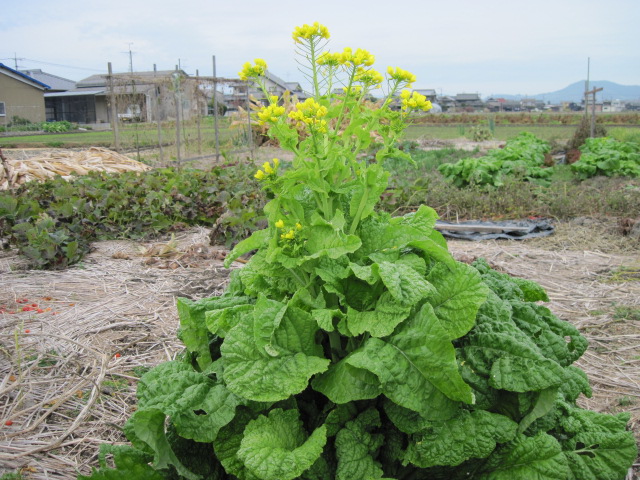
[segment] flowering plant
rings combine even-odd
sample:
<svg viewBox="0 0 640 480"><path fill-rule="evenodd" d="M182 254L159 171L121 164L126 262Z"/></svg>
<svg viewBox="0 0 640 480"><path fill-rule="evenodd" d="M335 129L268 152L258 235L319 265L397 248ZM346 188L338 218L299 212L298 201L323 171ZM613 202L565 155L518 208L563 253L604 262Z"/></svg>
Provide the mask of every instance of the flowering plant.
<svg viewBox="0 0 640 480"><path fill-rule="evenodd" d="M434 228L437 214L426 206L402 217L392 217L374 208L388 181L380 162L389 155L401 156L394 146L410 110L429 107L423 97L402 92L416 77L400 68L387 69L388 94L379 105L367 106L363 98L383 77L372 69L374 56L361 48L334 54L319 51L329 35L325 26L316 24L295 28L294 41L308 62L313 96L297 104L287 120L273 96L258 116L283 146L294 152L293 168L285 170L277 159L264 163L255 176L273 196L265 208L270 225L239 243L225 260L227 265L242 254L258 250L244 267L235 271L224 295L195 301L179 298L180 336L187 349L182 359L161 364L139 379L137 409L124 428L134 447L109 449L122 479L357 480L585 478L621 478L638 453L633 435L625 430L629 415L608 416L580 409L575 402L580 393L591 394L585 373L571 365L586 350L586 341L574 326L559 319L537 302L549 300L543 289L533 282L496 272L481 260L472 266L453 260L442 237ZM264 61L246 65L241 74L263 86ZM371 144L374 130L383 144L372 162L358 155ZM391 100L400 91L401 111L390 109ZM344 91L336 94L333 87L343 83Z"/></svg>

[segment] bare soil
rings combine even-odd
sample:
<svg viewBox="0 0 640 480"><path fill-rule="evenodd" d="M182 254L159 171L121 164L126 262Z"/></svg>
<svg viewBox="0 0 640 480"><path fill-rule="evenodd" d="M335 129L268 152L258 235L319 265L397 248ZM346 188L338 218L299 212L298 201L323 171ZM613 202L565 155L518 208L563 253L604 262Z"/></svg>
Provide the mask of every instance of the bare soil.
<svg viewBox="0 0 640 480"><path fill-rule="evenodd" d="M226 249L208 245L208 230L199 228L155 244L139 244L129 241L96 242L94 251L79 265L64 271L23 271L24 263L13 251L0 255L0 308L6 309L0 316L0 473L21 471L28 479L75 479L78 473L87 474L97 463L98 448L102 442L125 442L121 428L135 407L135 380L149 368L170 359L183 349L176 337L178 322L175 301L179 295L197 299L222 293L230 272L221 266ZM631 412L631 427L640 440L640 254L637 243L624 239L612 244L610 228L563 223L554 236L528 241L448 242L453 255L465 262L483 256L495 267L514 275L535 280L549 291L551 311L574 324L590 340L590 347L579 363L592 380L593 398L580 398L581 406L603 412ZM35 304L41 310L21 311L26 306Z"/></svg>

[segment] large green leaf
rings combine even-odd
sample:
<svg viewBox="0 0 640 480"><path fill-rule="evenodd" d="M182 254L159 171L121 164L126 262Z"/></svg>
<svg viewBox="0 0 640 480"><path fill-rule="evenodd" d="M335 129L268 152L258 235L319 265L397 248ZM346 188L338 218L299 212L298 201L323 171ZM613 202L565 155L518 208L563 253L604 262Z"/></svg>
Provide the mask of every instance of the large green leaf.
<svg viewBox="0 0 640 480"><path fill-rule="evenodd" d="M442 320L442 324L451 340L461 337L471 330L475 322L475 318L479 308L485 301L489 292L488 288L484 285L480 276L476 270L465 264L458 262L451 266L440 263L435 266L428 275L427 279L438 291L427 299L433 307L436 315Z"/></svg>
<svg viewBox="0 0 640 480"><path fill-rule="evenodd" d="M236 416L233 421L221 429L217 438L213 445L214 452L227 474L232 475L240 480L261 480L248 470L243 462L237 454L242 442L244 431L249 422L256 417L250 410L240 407Z"/></svg>
<svg viewBox="0 0 640 480"><path fill-rule="evenodd" d="M422 431L412 436L404 458L404 464L411 463L422 468L427 468L439 465L456 466L471 458L485 458L491 454L498 443L504 443L513 439L516 434L517 424L505 416L481 410L473 411L461 410L454 418L438 422L429 422Z"/></svg>
<svg viewBox="0 0 640 480"><path fill-rule="evenodd" d="M374 409L368 409L362 413L355 419L346 423L345 427L339 431L336 437L335 445L338 462L336 480L370 480L383 478L383 473L380 463L375 460L374 456L382 445L384 440L383 435L370 432L381 425L379 413Z"/></svg>
<svg viewBox="0 0 640 480"><path fill-rule="evenodd" d="M467 345L464 349L464 353L467 359L478 373L488 376L490 385L494 388L517 392L539 391L552 387L559 386L565 379L564 369L556 362L545 357L531 340L512 324L507 322L499 323L480 323L466 339Z"/></svg>
<svg viewBox="0 0 640 480"><path fill-rule="evenodd" d="M165 431L165 415L162 411L153 409L138 410L130 417L125 426L125 432L128 438L137 448L150 449L153 454L153 466L159 470L173 466L177 472L188 480L199 480L200 476L193 473L184 466L175 455L167 439Z"/></svg>
<svg viewBox="0 0 640 480"><path fill-rule="evenodd" d="M298 410L290 410L274 409L269 412L268 416L261 415L257 419L250 421L246 427L236 456L241 460L249 471L262 480L292 480L298 477L312 466L321 455L326 441L326 427L321 426L313 431L308 437L299 418Z"/></svg>
<svg viewBox="0 0 640 480"><path fill-rule="evenodd" d="M249 237L238 243L226 257L223 265L228 268L235 259L246 253L260 248L266 244L271 235L270 229L257 230Z"/></svg>
<svg viewBox="0 0 640 480"><path fill-rule="evenodd" d="M224 379L229 390L244 398L257 401L274 401L283 400L302 391L307 387L309 379L315 374L325 371L330 361L321 357L321 347L315 343L315 335L319 327L310 315L294 307L289 307L277 326L273 331L271 342L260 347L256 343L256 326L261 325L264 319L255 319L256 315L244 319L229 331L221 348L221 353L224 363Z"/></svg>
<svg viewBox="0 0 640 480"><path fill-rule="evenodd" d="M473 403L472 389L465 383L459 373L454 348L445 330L429 304L425 304L418 312L400 325L391 336L384 339L370 337L361 348L353 353L347 362L356 367L369 370L377 375L382 385L382 392L397 404L420 413L426 419L447 418L453 414L458 406L457 402Z"/></svg>
<svg viewBox="0 0 640 480"><path fill-rule="evenodd" d="M221 296L202 299L197 301L184 298L177 298L177 308L180 321L180 325L179 336L189 351L195 354L199 366L202 370L206 369L212 360L209 348L211 336L207 328L205 317L207 311L228 308L233 306L251 303L250 299L246 297Z"/></svg>
<svg viewBox="0 0 640 480"><path fill-rule="evenodd" d="M370 399L376 398L381 392L380 380L370 370L355 367L349 363L350 356L348 356L338 362L332 364L327 371L315 377L312 383L312 387L317 391L323 394L336 404L344 404L352 401Z"/></svg>
<svg viewBox="0 0 640 480"><path fill-rule="evenodd" d="M435 288L419 273L409 266L403 263L381 262L373 265L380 278L393 298L402 305L411 306L416 304L424 298L435 293Z"/></svg>
<svg viewBox="0 0 640 480"><path fill-rule="evenodd" d="M367 311L359 311L352 308L348 308L346 319L349 332L354 336L358 336L365 332L369 332L373 337L384 337L389 335L393 332L397 325L407 318L411 312L411 308L403 304L397 300L387 291L380 295L375 305L375 309Z"/></svg>
<svg viewBox="0 0 640 480"><path fill-rule="evenodd" d="M92 468L91 476L78 475L78 480L120 480L124 478L128 480L165 480L165 475L158 471L148 464L153 457L130 446L103 444L100 447L100 457L101 469ZM113 454L116 469L107 468L103 463L103 458L105 453Z"/></svg>
<svg viewBox="0 0 640 480"><path fill-rule="evenodd" d="M482 468L481 472L475 477L481 480L506 480L523 479L566 480L571 478L568 463L558 441L548 434L542 433L532 437L526 437L520 434L514 440L492 454Z"/></svg>
<svg viewBox="0 0 640 480"><path fill-rule="evenodd" d="M140 380L138 386L139 410L157 410L170 417L177 431L182 437L202 442L212 442L216 437L219 430L234 418L236 408L242 401L221 384L217 384L206 375L193 371L189 365L179 362L165 362L145 374Z"/></svg>

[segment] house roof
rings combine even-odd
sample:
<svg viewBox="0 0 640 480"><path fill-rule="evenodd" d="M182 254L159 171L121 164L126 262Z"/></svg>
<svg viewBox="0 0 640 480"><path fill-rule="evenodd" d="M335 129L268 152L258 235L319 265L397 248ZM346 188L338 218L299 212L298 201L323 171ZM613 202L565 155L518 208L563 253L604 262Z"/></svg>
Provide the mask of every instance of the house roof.
<svg viewBox="0 0 640 480"><path fill-rule="evenodd" d="M50 88L48 85L33 78L17 70L15 70L1 63L0 64L0 72L20 81L21 81L41 90L45 90Z"/></svg>
<svg viewBox="0 0 640 480"><path fill-rule="evenodd" d="M414 91L422 95L424 95L428 97L431 96L436 96L437 94L435 89L415 89Z"/></svg>
<svg viewBox="0 0 640 480"><path fill-rule="evenodd" d="M107 91L104 89L97 89L83 88L85 89L72 90L68 91L45 93L44 96L46 98L65 97L70 96L81 96L100 95L104 95Z"/></svg>
<svg viewBox="0 0 640 480"><path fill-rule="evenodd" d="M21 70L22 73L36 80L49 86L50 90L61 91L71 90L75 88L75 81L44 72L40 69L32 69L28 70Z"/></svg>
<svg viewBox="0 0 640 480"><path fill-rule="evenodd" d="M475 93L469 94L471 93L460 93L455 96L455 100L458 101L480 101L481 99L479 95L480 94Z"/></svg>
<svg viewBox="0 0 640 480"><path fill-rule="evenodd" d="M128 73L119 73L113 74L114 78L123 79L134 79L139 83L152 82L154 78L165 78L170 76L176 72L175 70L164 70L162 71L148 71ZM76 88L106 87L107 83L108 74L96 74L81 80L76 84ZM177 72L188 78L188 75L183 70L177 70Z"/></svg>

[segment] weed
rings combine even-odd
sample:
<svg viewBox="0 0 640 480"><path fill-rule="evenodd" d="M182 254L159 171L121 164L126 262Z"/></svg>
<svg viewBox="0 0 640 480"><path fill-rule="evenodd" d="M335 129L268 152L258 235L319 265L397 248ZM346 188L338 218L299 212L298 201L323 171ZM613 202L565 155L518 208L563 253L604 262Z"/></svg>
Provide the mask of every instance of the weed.
<svg viewBox="0 0 640 480"><path fill-rule="evenodd" d="M640 307L628 306L624 305L620 305L615 307L613 318L617 320L626 321L640 321Z"/></svg>
<svg viewBox="0 0 640 480"><path fill-rule="evenodd" d="M634 399L628 396L623 396L618 399L618 405L621 406L626 407L634 404L635 403Z"/></svg>

